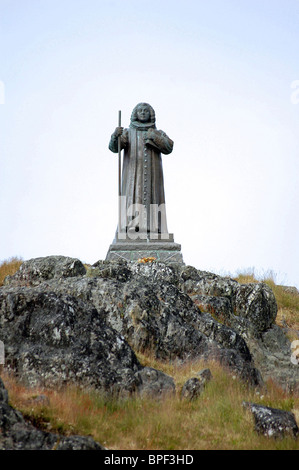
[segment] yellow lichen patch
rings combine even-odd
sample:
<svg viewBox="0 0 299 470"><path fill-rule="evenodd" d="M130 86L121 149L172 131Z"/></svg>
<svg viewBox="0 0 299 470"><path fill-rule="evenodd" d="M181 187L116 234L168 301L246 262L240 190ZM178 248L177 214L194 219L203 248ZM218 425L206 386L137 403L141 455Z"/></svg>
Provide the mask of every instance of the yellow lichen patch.
<svg viewBox="0 0 299 470"><path fill-rule="evenodd" d="M139 258L138 261L138 263L149 263L154 261L157 259L154 257L142 257L144 258Z"/></svg>

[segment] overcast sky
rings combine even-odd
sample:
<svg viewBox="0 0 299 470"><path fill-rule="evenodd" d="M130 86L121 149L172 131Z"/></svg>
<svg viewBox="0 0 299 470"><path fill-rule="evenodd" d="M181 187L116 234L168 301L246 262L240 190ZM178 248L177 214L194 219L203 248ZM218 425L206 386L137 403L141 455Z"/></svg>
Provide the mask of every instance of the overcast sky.
<svg viewBox="0 0 299 470"><path fill-rule="evenodd" d="M233 274L253 268L258 275L273 272L278 283L299 286L299 0L121 0L0 0L0 214L1 220L0 261L16 255L25 259L56 254L75 257L88 264L105 258L117 226L117 156L108 150L109 139L117 124L118 110L122 110L122 125L128 127L132 108L141 101L149 102L156 111L157 127L174 140L174 152L163 157L168 228L182 248L185 263L200 269L222 274Z"/></svg>

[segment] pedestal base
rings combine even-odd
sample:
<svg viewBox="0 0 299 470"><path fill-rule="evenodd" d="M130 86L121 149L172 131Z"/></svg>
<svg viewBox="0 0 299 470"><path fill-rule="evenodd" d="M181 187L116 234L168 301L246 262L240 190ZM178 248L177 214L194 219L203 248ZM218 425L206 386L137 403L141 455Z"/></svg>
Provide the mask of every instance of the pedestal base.
<svg viewBox="0 0 299 470"><path fill-rule="evenodd" d="M116 237L110 246L106 258L107 261L116 260L121 258L127 261L137 261L143 258L154 258L158 261L166 263L177 263L184 264L181 249L181 245L174 242L173 234L168 234L168 239L163 239L163 235L159 235L159 238L155 239L146 238L133 240L128 237L120 239Z"/></svg>

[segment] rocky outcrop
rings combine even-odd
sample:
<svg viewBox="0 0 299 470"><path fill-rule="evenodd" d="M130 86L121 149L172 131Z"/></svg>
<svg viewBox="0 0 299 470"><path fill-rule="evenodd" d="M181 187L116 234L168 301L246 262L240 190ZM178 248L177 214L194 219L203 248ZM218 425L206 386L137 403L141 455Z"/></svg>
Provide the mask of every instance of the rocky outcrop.
<svg viewBox="0 0 299 470"><path fill-rule="evenodd" d="M43 289L18 287L0 293L1 314L0 318L1 338L5 345L5 367L14 371L21 380L31 386L51 386L60 387L71 382L95 387L106 393L123 396L138 391L142 392L142 388L146 386L146 377L141 376L142 368L130 346L120 334L106 323L104 312L96 310L92 304L66 294L49 291Z"/></svg>
<svg viewBox="0 0 299 470"><path fill-rule="evenodd" d="M8 394L0 377L0 450L106 450L103 446L89 437L79 436L64 436L40 430L26 422L21 413L15 410L9 405L8 398Z"/></svg>
<svg viewBox="0 0 299 470"><path fill-rule="evenodd" d="M74 381L94 386L102 390L119 394L146 393L150 390L158 396L174 389L170 379L161 373L145 370L138 361L134 352L150 351L159 359L177 361L199 358L215 359L252 385L260 385L263 378L271 377L293 389L299 384L298 368L290 362L290 344L280 329L274 325L277 309L275 298L270 288L265 283L242 285L229 278L198 270L190 266L156 263L136 263L99 261L87 270L80 261L60 256L27 261L15 275L5 279L5 286L0 289L0 339L5 343L6 365L32 384L39 382L56 384Z"/></svg>
<svg viewBox="0 0 299 470"><path fill-rule="evenodd" d="M200 310L209 314L220 323L229 327L244 339L250 351L254 364L261 374L264 380L272 379L288 391L299 392L299 367L291 363L291 344L285 332L275 324L277 312L277 304L272 290L264 283L240 284L235 280L198 270L189 266L185 266L179 272L179 285L181 290L187 293Z"/></svg>
<svg viewBox="0 0 299 470"><path fill-rule="evenodd" d="M277 313L277 307L275 298L273 292L265 283L239 284L238 282L227 277L221 277L217 275L197 270L188 266L181 269L179 285L182 291L188 294L201 310L209 313L222 323L238 331L243 337L256 336L270 328L275 320Z"/></svg>

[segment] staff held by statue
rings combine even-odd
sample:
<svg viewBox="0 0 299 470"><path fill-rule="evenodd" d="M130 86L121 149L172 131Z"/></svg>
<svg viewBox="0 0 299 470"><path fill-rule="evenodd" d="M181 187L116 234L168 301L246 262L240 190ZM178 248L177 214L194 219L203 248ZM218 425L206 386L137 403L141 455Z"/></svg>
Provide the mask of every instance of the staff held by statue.
<svg viewBox="0 0 299 470"><path fill-rule="evenodd" d="M118 235L121 231L121 135L119 132L118 137L118 221L119 219L118 228ZM119 109L118 120L118 126L120 129L121 125L121 112Z"/></svg>

